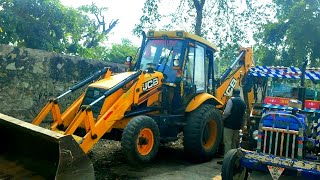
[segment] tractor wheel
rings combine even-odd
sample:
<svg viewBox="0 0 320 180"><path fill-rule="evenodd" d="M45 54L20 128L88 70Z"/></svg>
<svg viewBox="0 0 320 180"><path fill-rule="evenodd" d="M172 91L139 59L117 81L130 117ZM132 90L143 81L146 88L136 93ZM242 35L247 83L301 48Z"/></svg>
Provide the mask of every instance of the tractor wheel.
<svg viewBox="0 0 320 180"><path fill-rule="evenodd" d="M183 133L184 137L183 140L184 150L188 158L192 161L198 163L204 162L212 159L214 156L219 146L220 142L222 138L222 130L221 113L216 109L214 105L207 104L203 104L196 109L187 116L187 124L184 128Z"/></svg>
<svg viewBox="0 0 320 180"><path fill-rule="evenodd" d="M156 156L160 142L160 135L158 127L155 121L151 117L145 116L137 116L132 119L127 125L122 135L121 144L123 151L130 163L134 164L143 163L149 162Z"/></svg>
<svg viewBox="0 0 320 180"><path fill-rule="evenodd" d="M248 172L246 168L245 167L241 167L240 160L240 158L237 153L237 149L230 149L224 158L222 166L222 171L221 176L222 174L222 180L244 180L248 179Z"/></svg>

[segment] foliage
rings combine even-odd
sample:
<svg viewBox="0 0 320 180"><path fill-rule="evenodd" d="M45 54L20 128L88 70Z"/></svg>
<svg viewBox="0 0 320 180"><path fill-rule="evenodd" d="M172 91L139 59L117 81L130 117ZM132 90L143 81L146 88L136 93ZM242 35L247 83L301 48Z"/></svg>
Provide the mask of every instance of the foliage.
<svg viewBox="0 0 320 180"><path fill-rule="evenodd" d="M104 55L104 59L108 61L120 63L124 63L126 59L126 57L130 56L135 57L137 53L138 48L134 46L130 40L126 39L122 39L122 43L120 44L112 44L112 46L111 48L107 50L106 54Z"/></svg>
<svg viewBox="0 0 320 180"><path fill-rule="evenodd" d="M258 1L240 0L181 0L172 7L172 13L167 16L163 14L160 15L159 8L154 8L156 4L166 4L171 3L171 1L165 0L146 0L144 7L144 13L134 31L135 34L142 30L147 30L151 27L165 30L180 29L199 35L211 41L221 49L218 55L220 61L219 64L224 67L226 67L231 64L234 59L238 54L237 53L241 45L249 44L252 37L247 33L250 32L255 33L261 25L267 23L270 18L271 20L273 11L271 11L269 5ZM161 27L155 26L165 17L171 17L171 23ZM147 17L153 21L145 21L144 17Z"/></svg>
<svg viewBox="0 0 320 180"><path fill-rule="evenodd" d="M161 21L161 16L158 11L158 4L160 4L161 0L146 0L144 4L144 6L142 10L143 11L143 15L140 18L140 24L137 24L133 31L137 36L140 36L142 31L145 29L155 29L156 27L156 23Z"/></svg>
<svg viewBox="0 0 320 180"><path fill-rule="evenodd" d="M2 31L0 35L0 43L7 44L14 43L20 46L61 52L65 48L64 44L67 40L63 34L67 34L72 33L73 29L76 31L82 27L74 26L74 23L69 23L73 21L78 22L77 18L78 14L74 11L70 9L63 8L57 0L48 1L42 0L1 0L0 5L2 9L0 12L0 19ZM67 17L65 12L69 12L69 16Z"/></svg>
<svg viewBox="0 0 320 180"><path fill-rule="evenodd" d="M107 9L103 7L99 8L94 4L83 6L78 9L64 7L59 0L0 0L0 43L5 44L13 44L17 46L44 50L73 55L77 55L88 58L102 59L106 49L102 44L107 38L108 33L116 26L118 20L114 20L107 25L104 19L104 14Z"/></svg>
<svg viewBox="0 0 320 180"><path fill-rule="evenodd" d="M85 47L88 48L96 47L98 46L100 42L102 42L106 40L106 35L109 34L112 29L117 25L119 19L113 20L110 22L108 27L106 26L105 17L102 13L108 10L106 7L100 7L102 8L97 7L93 2L91 5L85 5L78 8L78 10L79 10L89 16L94 14L95 18L96 19L92 20L88 19L88 24L86 33L83 37L85 38Z"/></svg>
<svg viewBox="0 0 320 180"><path fill-rule="evenodd" d="M319 66L320 54L320 31L319 27L320 21L319 15L320 11L320 3L316 0L297 0L293 1L289 0L273 0L277 7L277 11L276 15L277 21L266 24L261 32L256 35L256 39L260 39L259 44L260 57L263 64L266 65L301 66L305 60L309 60L309 63L314 67Z"/></svg>

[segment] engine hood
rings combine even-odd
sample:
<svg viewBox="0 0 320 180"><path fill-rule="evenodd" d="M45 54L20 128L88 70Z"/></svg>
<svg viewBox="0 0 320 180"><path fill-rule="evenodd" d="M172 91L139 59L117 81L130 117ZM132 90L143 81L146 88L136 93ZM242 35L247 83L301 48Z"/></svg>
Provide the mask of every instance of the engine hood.
<svg viewBox="0 0 320 180"><path fill-rule="evenodd" d="M89 87L94 87L104 89L109 89L113 87L120 82L127 78L131 75L137 72L125 72L123 73L115 74L105 79L102 79L89 85Z"/></svg>

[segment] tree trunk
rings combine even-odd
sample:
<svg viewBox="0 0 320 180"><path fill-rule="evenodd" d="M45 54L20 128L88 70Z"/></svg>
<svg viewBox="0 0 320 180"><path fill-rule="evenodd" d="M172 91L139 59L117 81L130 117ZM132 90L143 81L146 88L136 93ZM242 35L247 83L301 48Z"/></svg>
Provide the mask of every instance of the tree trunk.
<svg viewBox="0 0 320 180"><path fill-rule="evenodd" d="M196 21L195 30L195 34L199 36L201 36L201 32L202 20L202 9L199 11L197 11Z"/></svg>
<svg viewBox="0 0 320 180"><path fill-rule="evenodd" d="M203 35L201 33L202 20L203 16L203 9L205 2L205 0L193 0L196 10L197 15L196 18L195 33L195 34L199 36Z"/></svg>

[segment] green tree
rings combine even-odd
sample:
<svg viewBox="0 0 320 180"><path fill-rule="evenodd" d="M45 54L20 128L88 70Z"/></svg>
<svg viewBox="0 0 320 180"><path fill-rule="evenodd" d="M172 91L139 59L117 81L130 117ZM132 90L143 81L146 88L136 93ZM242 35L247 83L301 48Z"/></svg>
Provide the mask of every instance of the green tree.
<svg viewBox="0 0 320 180"><path fill-rule="evenodd" d="M161 16L158 11L158 3L160 3L160 0L146 0L144 4L144 6L142 10L143 14L140 18L140 23L135 25L136 26L133 31L133 33L140 37L142 31L146 29L156 29L156 23L161 21Z"/></svg>
<svg viewBox="0 0 320 180"><path fill-rule="evenodd" d="M7 44L11 43L20 46L59 52L63 51L66 40L64 36L65 33L71 33L73 28L76 28L73 23L68 23L71 21L77 21L77 13L70 9L63 8L60 4L58 0L47 1L43 0L0 0L0 6L2 9L0 12L0 19L2 32L0 34L0 43ZM69 12L70 16L66 17L65 11Z"/></svg>
<svg viewBox="0 0 320 180"><path fill-rule="evenodd" d="M300 66L305 60L309 60L310 65L314 67L319 66L320 54L320 41L319 43L320 35L320 31L319 27L320 21L319 15L320 11L320 3L316 0L298 0L294 1L288 0L274 0L277 10L276 15L277 21L266 24L261 32L256 35L256 39L260 39L258 48L260 52L259 56L263 64L266 65Z"/></svg>
<svg viewBox="0 0 320 180"><path fill-rule="evenodd" d="M110 61L112 62L123 63L126 61L126 57L130 56L135 57L137 53L138 48L132 44L132 42L128 39L122 39L122 43L120 44L112 44L112 47L106 51L105 55L104 56L104 60Z"/></svg>
<svg viewBox="0 0 320 180"><path fill-rule="evenodd" d="M62 5L59 0L0 0L0 43L5 44L14 44L23 47L45 50L68 54L77 55L88 58L102 59L105 50L107 49L102 44L107 38L108 33L116 26L118 20L115 20L107 24L104 19L104 13L108 10L105 8L100 8L93 4L80 7L79 9L69 8Z"/></svg>
<svg viewBox="0 0 320 180"><path fill-rule="evenodd" d="M107 36L111 31L117 24L118 23L118 19L114 20L111 21L108 26L106 22L105 21L105 17L102 12L106 12L108 10L105 6L100 8L96 6L97 5L93 3L90 5L85 5L78 8L78 10L86 15L88 15L84 17L87 18L87 16L94 15L96 19L88 19L88 24L90 24L86 26L87 28L85 35L83 35L83 38L85 38L85 42L84 44L86 48L98 47L99 43L105 41L107 38Z"/></svg>

